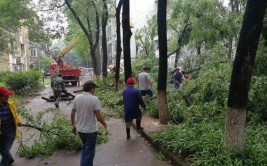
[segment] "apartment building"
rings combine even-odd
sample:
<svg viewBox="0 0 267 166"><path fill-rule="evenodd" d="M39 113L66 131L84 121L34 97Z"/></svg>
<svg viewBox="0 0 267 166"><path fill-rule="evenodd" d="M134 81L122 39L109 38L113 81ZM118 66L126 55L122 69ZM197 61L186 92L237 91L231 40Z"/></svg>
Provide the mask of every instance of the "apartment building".
<svg viewBox="0 0 267 166"><path fill-rule="evenodd" d="M51 52L50 48L52 44L53 43L45 42L38 42L40 43L32 42L30 41L29 49L30 53L29 58L30 56L30 66L31 68L35 68L38 67L38 71L42 71L43 69L40 68L40 57L43 56L47 56L52 57L52 50Z"/></svg>
<svg viewBox="0 0 267 166"><path fill-rule="evenodd" d="M10 71L14 72L15 71L25 71L29 70L30 66L29 49L29 45L28 28L26 27L20 27L16 32L12 34L15 39L14 42L9 44L10 48L10 53L2 53L2 55L0 57L0 71Z"/></svg>

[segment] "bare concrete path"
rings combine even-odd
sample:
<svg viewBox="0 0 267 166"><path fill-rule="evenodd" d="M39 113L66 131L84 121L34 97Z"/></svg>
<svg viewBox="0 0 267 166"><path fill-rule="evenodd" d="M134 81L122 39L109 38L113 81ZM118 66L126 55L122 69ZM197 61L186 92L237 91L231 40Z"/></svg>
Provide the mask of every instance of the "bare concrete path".
<svg viewBox="0 0 267 166"><path fill-rule="evenodd" d="M131 134L132 136L130 140L126 140L125 127L123 120L111 118L107 122L112 133L109 137L109 141L103 144L97 145L96 150L96 156L94 162L94 166L170 166L169 161L160 161L155 159L155 151L137 132L132 129ZM81 151L69 151L63 150L57 151L51 156L45 159L36 158L28 160L24 158L22 158L15 154L19 145L18 145L17 140L12 148L12 153L15 159L14 166L41 166L45 165L52 166L79 166L80 155ZM35 98L29 103L24 106L33 113L36 113L40 111L43 111L49 108L54 108L54 104L41 99L41 95L47 97L53 93L50 87L46 87L46 90L42 91L40 95ZM60 103L59 111L64 114L70 117L72 104L66 101ZM67 87L69 93L80 88L78 87Z"/></svg>

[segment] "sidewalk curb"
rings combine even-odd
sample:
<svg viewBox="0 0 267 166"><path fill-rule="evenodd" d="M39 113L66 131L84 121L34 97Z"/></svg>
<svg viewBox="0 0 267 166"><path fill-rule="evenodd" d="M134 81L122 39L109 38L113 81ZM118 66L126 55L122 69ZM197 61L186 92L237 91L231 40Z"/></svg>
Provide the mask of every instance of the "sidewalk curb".
<svg viewBox="0 0 267 166"><path fill-rule="evenodd" d="M189 166L189 165L184 159L180 158L172 152L167 150L161 146L158 142L154 140L152 136L148 131L144 129L141 131L137 131L136 125L134 124L132 124L133 128L142 136L150 143L151 143L152 146L163 153L171 162L174 166Z"/></svg>

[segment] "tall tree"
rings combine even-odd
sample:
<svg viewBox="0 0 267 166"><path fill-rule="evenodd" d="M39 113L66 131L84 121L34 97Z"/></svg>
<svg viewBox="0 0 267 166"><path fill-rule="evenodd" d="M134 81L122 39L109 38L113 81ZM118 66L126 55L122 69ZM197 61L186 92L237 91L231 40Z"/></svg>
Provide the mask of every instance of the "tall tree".
<svg viewBox="0 0 267 166"><path fill-rule="evenodd" d="M166 88L167 76L167 66L168 68L167 59L167 36L166 19L166 15L167 1L165 0L158 0L158 16L157 14L158 21L157 19L158 24L159 54L159 65L158 80L158 84L157 88L158 92L158 97L159 117L160 123L165 124L168 122L169 118L169 112L167 102Z"/></svg>
<svg viewBox="0 0 267 166"><path fill-rule="evenodd" d="M180 56L180 53L182 48L188 41L191 30L189 21L189 18L187 18L183 23L184 25L182 30L180 34L173 26L172 28L177 32L178 36L177 45L177 49L175 51L175 55L176 53L175 58L174 67L175 69L178 65L178 61Z"/></svg>
<svg viewBox="0 0 267 166"><path fill-rule="evenodd" d="M264 14L265 13L267 1L265 0L248 0L244 16L243 22L237 47L236 55L234 63L233 68L228 99L227 109L225 122L224 143L227 148L232 151L243 152L244 148L245 136L245 127L248 95L251 78L252 69L254 64L259 38L262 30Z"/></svg>
<svg viewBox="0 0 267 166"><path fill-rule="evenodd" d="M115 79L115 89L117 92L119 85L120 69L121 52L122 51L121 44L121 39L120 22L120 14L122 5L122 1L124 0L120 0L116 8L116 24L117 42L117 46L116 51L117 49L116 58Z"/></svg>
<svg viewBox="0 0 267 166"><path fill-rule="evenodd" d="M91 58L93 63L94 72L97 76L101 75L100 60L98 46L99 42L99 38L100 22L99 23L100 18L97 4L97 1L91 0L85 1L81 1L77 2L77 1L64 0L67 6L80 26L88 40L90 47ZM75 9L72 5L74 2L74 5L77 5ZM79 13L78 12L84 12L82 13L77 14ZM94 16L94 18L91 17Z"/></svg>
<svg viewBox="0 0 267 166"><path fill-rule="evenodd" d="M168 31L171 33L171 34L168 40L168 45L171 51L169 55L176 53L175 61L174 66L178 64L179 55L185 45L196 48L195 52L199 55L206 50L214 48L219 42L225 42L224 35L227 28L228 31L228 27L226 25L226 20L227 16L226 7L221 4L218 0L202 0L197 2L185 0L171 0L168 9L168 23L172 29Z"/></svg>
<svg viewBox="0 0 267 166"><path fill-rule="evenodd" d="M106 32L106 28L108 17L107 1L106 0L102 0L103 8L103 13L101 18L102 22L101 26L102 28L101 27L102 33L102 50L103 54L102 69L102 73L103 77L106 77L107 75L107 64L108 60L107 49L107 41Z"/></svg>
<svg viewBox="0 0 267 166"><path fill-rule="evenodd" d="M122 19L123 37L123 43L124 61L124 65L125 83L127 79L132 76L131 62L130 41L132 33L130 27L130 7L129 0L123 0L123 4Z"/></svg>

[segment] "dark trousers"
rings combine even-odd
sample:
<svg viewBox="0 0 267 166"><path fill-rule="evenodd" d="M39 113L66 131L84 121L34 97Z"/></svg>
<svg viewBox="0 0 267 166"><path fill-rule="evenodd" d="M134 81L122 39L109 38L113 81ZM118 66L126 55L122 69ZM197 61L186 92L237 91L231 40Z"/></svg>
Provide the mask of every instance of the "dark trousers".
<svg viewBox="0 0 267 166"><path fill-rule="evenodd" d="M60 100L61 100L62 90L57 91L59 90L57 90L52 91L54 92L54 100L55 104L59 104Z"/></svg>
<svg viewBox="0 0 267 166"><path fill-rule="evenodd" d="M147 89L149 90L140 90L141 96L144 96L149 95L151 98L153 95L153 93L151 89Z"/></svg>
<svg viewBox="0 0 267 166"><path fill-rule="evenodd" d="M0 132L1 130L0 139L0 153L2 157L2 159L0 163L0 166L10 166L14 161L14 160L10 153L10 150L12 146L15 139L15 125L13 121L14 120L11 120L8 122L1 123L1 127Z"/></svg>
<svg viewBox="0 0 267 166"><path fill-rule="evenodd" d="M95 149L97 137L97 132L91 133L84 133L78 132L78 133L83 145L82 150L82 152L80 162L80 166L93 166L93 162L95 155Z"/></svg>

